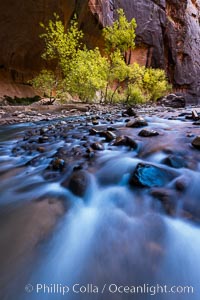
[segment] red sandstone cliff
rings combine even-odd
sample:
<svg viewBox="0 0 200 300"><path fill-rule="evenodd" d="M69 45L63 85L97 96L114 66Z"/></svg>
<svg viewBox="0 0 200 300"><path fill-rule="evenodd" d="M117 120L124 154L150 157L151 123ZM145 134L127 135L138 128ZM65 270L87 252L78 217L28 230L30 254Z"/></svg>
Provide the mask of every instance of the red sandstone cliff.
<svg viewBox="0 0 200 300"><path fill-rule="evenodd" d="M39 21L45 22L52 17L53 12L59 13L67 26L71 17L75 12L78 16L80 27L85 33L85 40L89 47L102 44L101 31L101 27L111 23L115 17L117 8L122 7L129 19L135 17L138 25L137 30L137 47L132 56L132 60L136 60L145 65L165 68L168 73L170 79L177 91L187 92L192 96L200 96L200 13L200 0L184 0L180 1L174 0L91 0L40 0L30 1L20 0L16 1L12 0L8 0L0 2L0 97L5 94L13 96L32 96L33 90L25 83L28 79L38 72L44 64L40 57L42 49L42 42L38 37L40 30Z"/></svg>

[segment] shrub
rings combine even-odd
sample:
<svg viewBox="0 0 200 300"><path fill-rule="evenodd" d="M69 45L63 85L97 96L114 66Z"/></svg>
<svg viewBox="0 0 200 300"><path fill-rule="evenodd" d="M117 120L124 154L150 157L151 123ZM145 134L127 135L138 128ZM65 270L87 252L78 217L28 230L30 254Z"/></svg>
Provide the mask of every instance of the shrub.
<svg viewBox="0 0 200 300"><path fill-rule="evenodd" d="M150 100L156 100L162 96L171 89L171 87L168 83L166 76L165 71L160 69L147 68L144 73L143 80L143 87L145 91L149 94L150 98Z"/></svg>
<svg viewBox="0 0 200 300"><path fill-rule="evenodd" d="M128 84L128 86L126 90L126 97L127 95L126 102L128 104L141 104L146 102L147 101L147 97L144 95L144 91L136 84Z"/></svg>

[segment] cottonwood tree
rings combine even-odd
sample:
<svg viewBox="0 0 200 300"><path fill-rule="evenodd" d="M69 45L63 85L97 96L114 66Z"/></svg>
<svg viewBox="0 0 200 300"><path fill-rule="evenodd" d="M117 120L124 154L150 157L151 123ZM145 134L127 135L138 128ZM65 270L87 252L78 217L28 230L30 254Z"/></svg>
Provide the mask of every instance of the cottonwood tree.
<svg viewBox="0 0 200 300"><path fill-rule="evenodd" d="M125 53L134 49L135 45L135 36L136 22L134 18L129 22L126 18L122 9L118 9L118 19L111 25L103 29L103 36L105 40L104 56L98 48L88 50L82 42L83 32L79 29L76 17L72 19L70 26L66 29L58 15L54 14L54 19L49 21L47 25L41 24L44 31L40 37L44 40L45 48L42 55L43 59L53 61L56 66L55 72L44 70L32 81L33 85L48 93L52 99L52 90L57 89L57 95L64 95L69 92L72 96L78 96L81 100L90 102L96 99L97 92L103 96L105 102L109 101L111 103L124 99L128 102L143 102L148 99L155 100L166 92L169 87L163 70L146 69L136 64L131 65L127 63Z"/></svg>
<svg viewBox="0 0 200 300"><path fill-rule="evenodd" d="M52 71L46 70L42 70L38 76L28 82L31 83L35 89L39 90L45 96L49 98L50 105L51 103L52 105L55 100L55 96L54 93L57 87L58 83L58 81L54 72Z"/></svg>

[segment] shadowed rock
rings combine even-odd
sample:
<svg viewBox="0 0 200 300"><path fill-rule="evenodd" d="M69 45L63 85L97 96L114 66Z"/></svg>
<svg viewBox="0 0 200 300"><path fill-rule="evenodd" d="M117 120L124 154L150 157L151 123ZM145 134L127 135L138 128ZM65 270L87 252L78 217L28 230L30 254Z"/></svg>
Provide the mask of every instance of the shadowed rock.
<svg viewBox="0 0 200 300"><path fill-rule="evenodd" d="M84 196L86 192L89 185L90 180L89 175L86 171L82 170L78 171L74 171L72 174L69 179L65 180L61 185L65 187L70 189L69 190L77 196L82 197Z"/></svg>
<svg viewBox="0 0 200 300"><path fill-rule="evenodd" d="M196 149L200 150L200 136L199 136L195 137L195 138L192 142L193 147L198 148Z"/></svg>

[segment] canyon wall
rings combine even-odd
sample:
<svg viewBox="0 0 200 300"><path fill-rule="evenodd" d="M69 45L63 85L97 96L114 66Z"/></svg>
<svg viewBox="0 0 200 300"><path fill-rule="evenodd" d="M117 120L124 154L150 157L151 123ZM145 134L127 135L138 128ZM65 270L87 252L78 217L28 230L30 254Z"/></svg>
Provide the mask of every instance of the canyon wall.
<svg viewBox="0 0 200 300"><path fill-rule="evenodd" d="M180 92L187 93L189 99L197 100L200 95L200 0L132 0L33 0L26 1L24 0L7 0L0 3L0 76L0 97L4 95L19 96L30 96L35 93L32 89L26 82L43 67L45 67L45 63L40 57L43 46L42 42L38 37L41 32L39 22L47 22L52 16L55 11L59 14L67 26L74 13L76 13L78 17L80 28L85 32L85 40L89 47L97 45L101 47L103 42L101 35L101 30L103 26L110 24L116 17L116 10L121 6L124 10L128 19L135 17L137 22L137 37L136 39L137 47L132 54L132 61L136 60L140 63L149 66L164 68L174 86L175 91Z"/></svg>
<svg viewBox="0 0 200 300"><path fill-rule="evenodd" d="M116 0L115 3L116 7L122 7L130 20L134 16L137 21L137 44L143 54L143 61L146 61L146 65L155 67L164 68L167 72L169 78L174 87L175 91L189 94L188 95L187 99L197 101L200 95L200 10L200 0L195 0L139 0L135 1L127 0Z"/></svg>

